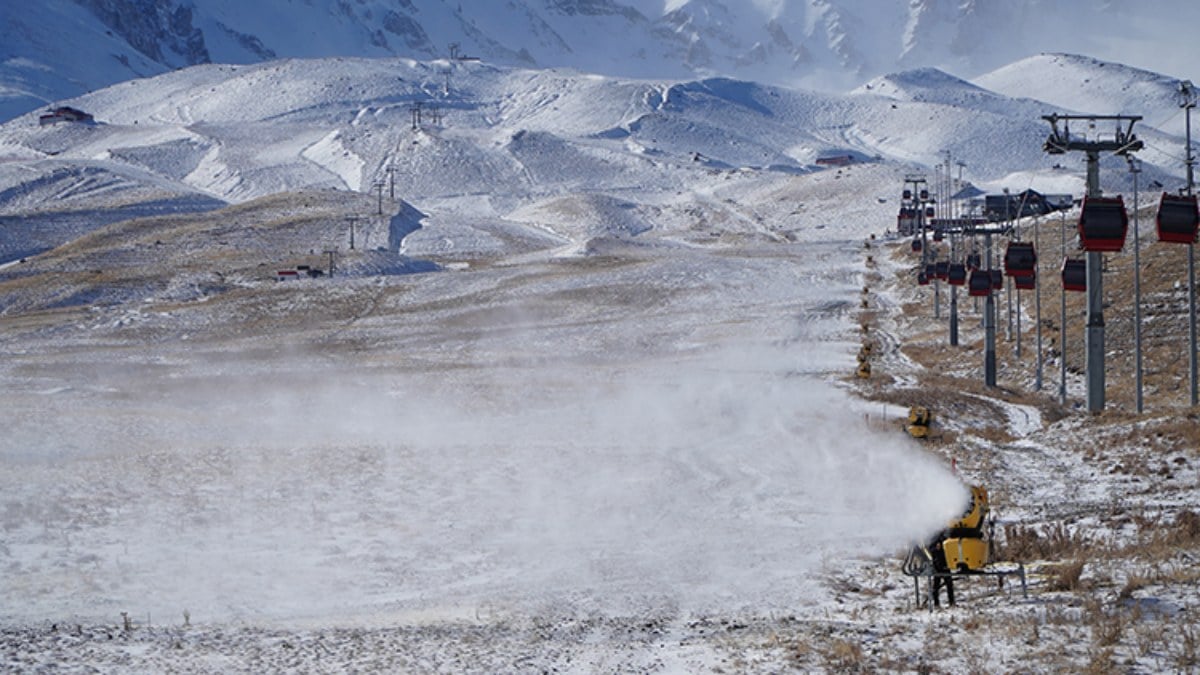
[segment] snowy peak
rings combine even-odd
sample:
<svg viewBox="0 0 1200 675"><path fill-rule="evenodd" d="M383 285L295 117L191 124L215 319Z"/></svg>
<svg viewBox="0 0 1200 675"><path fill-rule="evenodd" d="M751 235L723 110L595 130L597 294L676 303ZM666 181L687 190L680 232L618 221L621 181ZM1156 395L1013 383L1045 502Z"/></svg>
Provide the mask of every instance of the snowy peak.
<svg viewBox="0 0 1200 675"><path fill-rule="evenodd" d="M149 76L187 65L208 63L245 64L280 58L351 57L472 58L521 67L565 67L614 76L683 79L718 75L782 85L841 90L860 85L864 79L902 68L934 67L971 76L1048 48L1122 59L1138 55L1131 45L1172 35L1173 63L1188 63L1188 55L1200 57L1200 48L1179 32L1190 18L1200 20L1200 8L1173 8L1167 0L1149 0L1129 9L1102 2L1105 20L1081 23L1079 8L1053 8L1037 0L1001 3L918 1L882 4L874 0L785 0L745 2L726 0L475 0L259 0L251 4L217 0L60 0L50 3L0 3L0 120L133 77ZM1161 62L1161 54L1142 52L1143 61Z"/></svg>
<svg viewBox="0 0 1200 675"><path fill-rule="evenodd" d="M1174 133L1184 133L1184 120L1177 103L1179 79L1144 70L1085 56L1059 53L1043 53L1008 65L974 79L979 86L1014 98L1021 97L1039 100L1060 111L1111 115L1124 114L1145 116L1146 123Z"/></svg>
<svg viewBox="0 0 1200 675"><path fill-rule="evenodd" d="M943 102L956 99L961 100L963 96L977 97L989 94L982 88L935 68L920 68L875 78L854 91L854 93L868 93L904 101Z"/></svg>

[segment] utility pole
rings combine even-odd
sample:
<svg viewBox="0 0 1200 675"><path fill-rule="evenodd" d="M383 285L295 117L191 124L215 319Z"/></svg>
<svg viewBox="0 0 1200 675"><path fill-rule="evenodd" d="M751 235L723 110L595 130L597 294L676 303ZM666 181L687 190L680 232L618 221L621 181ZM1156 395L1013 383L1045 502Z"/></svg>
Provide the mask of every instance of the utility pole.
<svg viewBox="0 0 1200 675"><path fill-rule="evenodd" d="M959 228L954 220L953 193L951 170L952 165L950 152L946 150L945 172L943 182L945 193L942 201L944 217L950 239L950 262L955 263L959 254L955 233ZM959 345L957 286L950 284L950 310L949 343L952 347Z"/></svg>
<svg viewBox="0 0 1200 675"><path fill-rule="evenodd" d="M1042 149L1049 154L1063 154L1068 151L1084 151L1087 157L1087 197L1100 197L1099 172L1100 152L1109 152L1122 155L1142 149L1143 143L1132 132L1133 126L1142 116L1080 116L1055 114L1043 117L1053 128ZM1094 413L1103 412L1105 405L1105 330L1103 312L1102 252L1088 251L1086 255L1086 271L1088 304L1086 338L1086 370L1088 411ZM1112 120L1116 122L1116 132L1113 139L1089 141L1085 136L1072 137L1069 130L1070 120L1086 120L1092 123L1098 120ZM1129 125L1123 130L1121 125L1126 121ZM1058 122L1064 123L1061 131Z"/></svg>
<svg viewBox="0 0 1200 675"><path fill-rule="evenodd" d="M1007 286L1006 299L1007 302L1005 330L1005 341L1012 341L1012 298L1013 294L1012 281L1012 277L1005 275L1005 282ZM1011 211L1011 200L1009 188L1002 189L1005 199L1005 224L1007 229L1011 231L1013 226L1013 219Z"/></svg>
<svg viewBox="0 0 1200 675"><path fill-rule="evenodd" d="M959 346L959 325L957 291L957 286L951 286L950 346ZM950 220L954 222L955 228L959 231L960 240L965 228L965 219L960 223L961 209L959 214L955 213L954 203L955 187L961 187L961 176L964 163L960 161L956 164L959 168L959 174L957 185L952 185L949 203ZM958 251L955 240L952 238L951 249L952 258L963 255ZM950 154L947 150L947 174L951 171Z"/></svg>
<svg viewBox="0 0 1200 675"><path fill-rule="evenodd" d="M1036 327L1036 349L1037 353L1036 364L1035 391L1041 391L1043 384L1043 351L1041 305L1041 287L1042 279L1035 266L1035 305ZM1034 217L1034 251L1040 250L1040 217Z"/></svg>
<svg viewBox="0 0 1200 675"><path fill-rule="evenodd" d="M350 234L349 245L350 250L355 250L355 226L360 217L356 215L346 216L349 223L349 230Z"/></svg>
<svg viewBox="0 0 1200 675"><path fill-rule="evenodd" d="M1188 262L1189 330L1189 358L1191 393L1190 403L1194 408L1198 403L1197 328L1197 310L1195 272L1195 242L1188 244ZM1191 111L1196 105L1196 92L1191 82L1186 80L1179 83L1180 105L1185 109L1186 129L1186 193L1189 197L1193 194L1195 161L1192 153L1190 115Z"/></svg>
<svg viewBox="0 0 1200 675"><path fill-rule="evenodd" d="M393 202L395 199L395 179L396 167L389 162L385 170L389 177L389 197Z"/></svg>
<svg viewBox="0 0 1200 675"><path fill-rule="evenodd" d="M1135 297L1134 310L1134 348L1135 354L1136 410L1140 415L1143 411L1143 371L1141 339L1141 312L1139 210L1138 175L1141 171L1140 162L1130 155L1125 155L1133 180L1134 202L1134 293Z"/></svg>
<svg viewBox="0 0 1200 675"><path fill-rule="evenodd" d="M415 131L420 128L422 121L422 109L423 103L420 101L414 101L409 108L411 117L412 130Z"/></svg>
<svg viewBox="0 0 1200 675"><path fill-rule="evenodd" d="M940 319L940 281L936 274L931 279L934 290L934 313L935 319ZM931 208L932 213L936 215L936 210L940 205L934 195L930 195L929 201L925 202L924 201L923 208ZM935 265L935 269L938 262L938 252L935 247L933 258ZM936 228L935 230L935 244L938 238ZM924 206L924 204L931 204L935 205L932 207ZM935 177L935 181L934 185L936 185L937 178ZM932 217L930 224L932 226Z"/></svg>
<svg viewBox="0 0 1200 675"><path fill-rule="evenodd" d="M378 196L377 203L377 214L383 216L382 203L382 196L383 188L386 184L382 181L378 181L373 184L373 187L377 189Z"/></svg>
<svg viewBox="0 0 1200 675"><path fill-rule="evenodd" d="M985 361L984 365L985 385L989 387L996 387L996 356L995 345L996 341L995 292L990 290L985 299L984 316L985 342ZM989 229L985 235L985 269L992 270L992 235Z"/></svg>
<svg viewBox="0 0 1200 675"><path fill-rule="evenodd" d="M1067 400L1066 377L1066 360L1067 356L1066 347L1066 287L1060 287L1060 387L1059 392L1061 404L1065 405ZM1065 212L1060 212L1060 221L1061 255L1065 265L1066 257L1066 225Z"/></svg>
<svg viewBox="0 0 1200 675"><path fill-rule="evenodd" d="M938 215L938 226L935 232L941 232L943 239L946 235L946 222L945 218L946 198L944 175L942 169L942 163L935 166L936 176L936 196L934 199L935 207L935 211ZM935 318L940 318L940 297L938 297L935 306ZM940 286L935 279L935 294L940 295ZM948 259L947 265L953 260Z"/></svg>
<svg viewBox="0 0 1200 675"><path fill-rule="evenodd" d="M959 323L958 316L957 285L950 285L950 327L949 342L951 346L958 346L959 342ZM950 257L951 261L957 260L958 252L955 234L950 234Z"/></svg>

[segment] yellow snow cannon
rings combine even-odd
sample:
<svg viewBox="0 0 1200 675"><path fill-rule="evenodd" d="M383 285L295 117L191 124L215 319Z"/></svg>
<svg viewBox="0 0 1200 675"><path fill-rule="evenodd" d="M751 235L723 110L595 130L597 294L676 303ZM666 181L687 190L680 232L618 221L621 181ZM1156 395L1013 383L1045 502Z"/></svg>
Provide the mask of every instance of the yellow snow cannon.
<svg viewBox="0 0 1200 675"><path fill-rule="evenodd" d="M955 605L954 584L955 579L982 578L996 578L1001 588L1006 577L1017 577L1020 581L1023 596L1028 597L1024 563L993 563L989 561L989 542L985 540L984 527L989 515L988 494L983 485L970 486L970 501L962 515L948 523L947 527L937 533L925 543L915 543L910 549L902 565L903 574L914 578L917 606L926 606L930 609L939 605L940 590L944 588L950 605ZM928 579L925 593L921 587L921 578Z"/></svg>
<svg viewBox="0 0 1200 675"><path fill-rule="evenodd" d="M922 439L927 438L929 433L929 428L932 423L932 413L926 406L915 405L910 408L906 430L912 437Z"/></svg>
<svg viewBox="0 0 1200 675"><path fill-rule="evenodd" d="M982 570L988 563L988 546L984 539L983 527L988 513L988 493L982 485L970 486L971 498L970 503L962 516L949 524L946 538L942 544L947 566L950 570L962 572L974 572Z"/></svg>
<svg viewBox="0 0 1200 675"><path fill-rule="evenodd" d="M857 369L856 374L859 378L867 379L871 376L871 367L870 362L865 360L861 361Z"/></svg>

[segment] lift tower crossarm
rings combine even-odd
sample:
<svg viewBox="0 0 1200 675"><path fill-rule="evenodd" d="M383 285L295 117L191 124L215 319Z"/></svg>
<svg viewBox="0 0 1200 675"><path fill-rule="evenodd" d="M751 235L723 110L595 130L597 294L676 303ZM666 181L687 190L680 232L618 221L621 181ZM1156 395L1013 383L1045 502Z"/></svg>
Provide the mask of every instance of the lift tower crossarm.
<svg viewBox="0 0 1200 675"><path fill-rule="evenodd" d="M1099 182L1099 162L1101 153L1111 153L1126 156L1143 148L1143 143L1133 132L1133 125L1143 117L1130 115L1065 115L1054 114L1041 117L1051 125L1051 132L1042 149L1049 154L1063 154L1069 151L1081 151L1087 154L1087 197L1101 197ZM1103 312L1102 267L1102 252L1089 250L1086 257L1087 299L1086 360L1087 405L1088 411L1094 413L1102 412L1105 406L1105 329ZM1088 121L1089 125L1102 120L1116 123L1113 138L1090 140L1085 137L1073 137L1068 126L1072 120Z"/></svg>
<svg viewBox="0 0 1200 675"><path fill-rule="evenodd" d="M1142 120L1142 116L1130 115L1066 115L1052 114L1042 116L1042 119L1050 123L1052 130L1043 147L1048 154L1064 154L1068 151L1107 152L1123 155L1141 150L1145 144L1131 131L1135 123ZM1099 121L1114 121L1117 126L1112 140L1099 140L1091 141L1081 137L1077 138L1071 136L1069 126L1071 120L1092 122ZM1061 120L1063 127L1058 126Z"/></svg>

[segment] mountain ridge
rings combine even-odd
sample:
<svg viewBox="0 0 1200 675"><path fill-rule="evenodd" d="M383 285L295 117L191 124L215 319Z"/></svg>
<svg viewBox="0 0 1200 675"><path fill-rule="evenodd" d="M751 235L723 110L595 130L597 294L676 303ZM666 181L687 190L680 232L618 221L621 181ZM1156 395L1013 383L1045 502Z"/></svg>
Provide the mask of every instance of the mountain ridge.
<svg viewBox="0 0 1200 675"><path fill-rule="evenodd" d="M406 196L417 203L485 195L502 211L547 195L628 189L635 175L684 190L693 177L747 172L784 177L819 173L819 158L841 154L883 164L898 172L930 170L950 153L970 168L968 179L983 187L1041 188L1053 192L1080 192L1082 167L1052 161L1041 149L1048 130L1041 116L1056 112L1079 112L1027 97L1005 95L935 69L921 68L880 77L845 96L717 77L692 80L617 78L571 71L512 68L474 61L329 58L285 59L250 65L202 65L118 84L68 102L95 115L97 123L41 126L33 112L0 126L0 192L15 199L0 210L21 209L40 201L65 207L79 191L67 186L83 177L111 193L172 194L238 203L280 192L315 188L368 192L392 170L403 177ZM1176 183L1183 172L1170 77L1081 58L1081 76L1119 97L1121 85L1149 92L1137 132L1148 146L1142 153L1146 182ZM1105 189L1123 189L1129 179L1122 159L1105 157ZM1048 79L1054 58L1026 61L1013 81Z"/></svg>
<svg viewBox="0 0 1200 675"><path fill-rule="evenodd" d="M124 80L203 63L245 64L286 57L406 57L425 61L450 56L479 58L502 65L536 68L567 67L611 76L685 79L724 76L792 87L845 90L897 69L935 67L969 78L1040 51L1073 51L1122 62L1169 65L1149 47L1140 54L1129 48L1141 37L1146 44L1164 33L1181 36L1173 45L1182 57L1200 51L1181 38L1188 18L1200 20L1200 8L1175 8L1169 0L1150 0L1136 8L1122 8L1097 0L1082 0L1062 9L1028 0L1001 10L989 3L968 2L952 6L927 0L886 7L867 0L825 0L819 3L756 2L733 5L721 0L687 0L665 4L648 0L515 0L502 5L481 0L404 0L398 3L375 0L313 0L302 5L276 0L248 4L217 0L49 0L45 3L4 5L0 15L0 120ZM1063 32L1056 27L1072 20L1080 30Z"/></svg>

